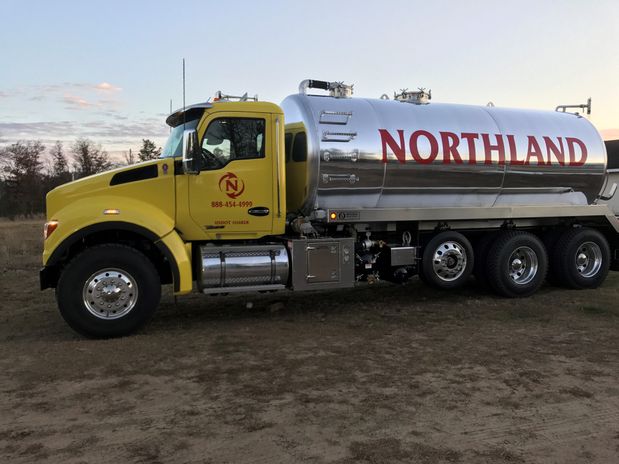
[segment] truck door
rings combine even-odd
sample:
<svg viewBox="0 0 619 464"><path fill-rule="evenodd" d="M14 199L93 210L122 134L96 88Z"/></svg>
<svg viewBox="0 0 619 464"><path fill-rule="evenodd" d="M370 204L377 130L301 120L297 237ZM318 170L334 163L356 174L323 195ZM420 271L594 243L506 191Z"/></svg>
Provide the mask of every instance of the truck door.
<svg viewBox="0 0 619 464"><path fill-rule="evenodd" d="M273 204L273 134L271 134L270 114L256 113L229 113L217 112L202 123L206 126L201 141L202 156L199 176L188 176L189 212L192 220L204 230L208 238L228 239L256 238L272 233L274 211Z"/></svg>

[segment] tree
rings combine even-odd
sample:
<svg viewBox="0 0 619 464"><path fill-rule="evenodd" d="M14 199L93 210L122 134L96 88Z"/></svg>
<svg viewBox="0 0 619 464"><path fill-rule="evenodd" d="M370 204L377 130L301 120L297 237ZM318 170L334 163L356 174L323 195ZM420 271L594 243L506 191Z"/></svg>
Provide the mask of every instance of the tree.
<svg viewBox="0 0 619 464"><path fill-rule="evenodd" d="M128 152L123 152L123 156L126 164L129 165L135 164L135 157L131 149L130 148Z"/></svg>
<svg viewBox="0 0 619 464"><path fill-rule="evenodd" d="M44 208L44 181L42 172L43 166L41 157L46 149L40 141L31 141L25 142L19 141L4 148L0 153L0 160L2 164L2 173L5 182L4 209L7 215L12 216L19 214L31 215L42 212Z"/></svg>
<svg viewBox="0 0 619 464"><path fill-rule="evenodd" d="M157 148L154 142L148 139L143 139L142 141L143 145L139 152L139 157L140 161L145 161L154 159L158 158L161 154L162 149L161 147Z"/></svg>
<svg viewBox="0 0 619 464"><path fill-rule="evenodd" d="M110 168L111 164L107 152L103 150L98 144L97 146L90 140L85 138L81 138L76 140L72 147L72 151L76 176L79 178L102 172Z"/></svg>
<svg viewBox="0 0 619 464"><path fill-rule="evenodd" d="M51 149L50 154L52 165L50 174L50 183L49 187L50 189L67 182L71 181L72 176L69 170L69 166L67 158L64 153L62 141L57 141Z"/></svg>

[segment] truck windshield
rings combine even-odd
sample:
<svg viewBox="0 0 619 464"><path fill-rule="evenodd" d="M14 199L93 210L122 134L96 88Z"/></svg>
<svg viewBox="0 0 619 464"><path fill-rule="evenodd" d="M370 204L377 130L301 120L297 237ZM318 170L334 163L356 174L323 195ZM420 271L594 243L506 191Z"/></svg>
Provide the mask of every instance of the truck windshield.
<svg viewBox="0 0 619 464"><path fill-rule="evenodd" d="M199 118L185 122L185 124L181 124L173 128L170 133L169 137L162 151L160 158L178 157L182 155L182 139L184 130L196 129L199 119Z"/></svg>

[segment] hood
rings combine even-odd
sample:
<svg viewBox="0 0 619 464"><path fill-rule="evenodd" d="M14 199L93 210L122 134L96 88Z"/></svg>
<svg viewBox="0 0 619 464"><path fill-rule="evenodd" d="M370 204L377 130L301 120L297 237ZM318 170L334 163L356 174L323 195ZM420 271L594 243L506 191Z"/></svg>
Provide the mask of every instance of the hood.
<svg viewBox="0 0 619 464"><path fill-rule="evenodd" d="M147 187L148 182L141 182L166 176L172 179L174 175L173 159L157 159L115 169L88 176L62 185L55 188L48 193L46 198L48 219L52 219L57 212L68 204L86 197L93 197L116 195L131 195L131 190L142 190Z"/></svg>

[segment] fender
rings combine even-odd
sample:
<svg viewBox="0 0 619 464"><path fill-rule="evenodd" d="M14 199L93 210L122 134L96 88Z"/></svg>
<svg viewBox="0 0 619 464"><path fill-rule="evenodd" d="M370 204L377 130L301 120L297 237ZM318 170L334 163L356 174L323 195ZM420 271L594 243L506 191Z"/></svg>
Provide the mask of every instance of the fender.
<svg viewBox="0 0 619 464"><path fill-rule="evenodd" d="M58 244L44 264L46 268L58 265L73 244L77 243L84 238L94 233L106 231L115 231L119 230L131 232L150 240L170 263L175 294L182 294L189 293L192 289L191 244L185 244L174 229L163 237L159 237L156 233L144 227L132 223L120 221L106 221L89 225L75 232L67 237ZM43 282L44 273L42 270L42 287L46 286Z"/></svg>

